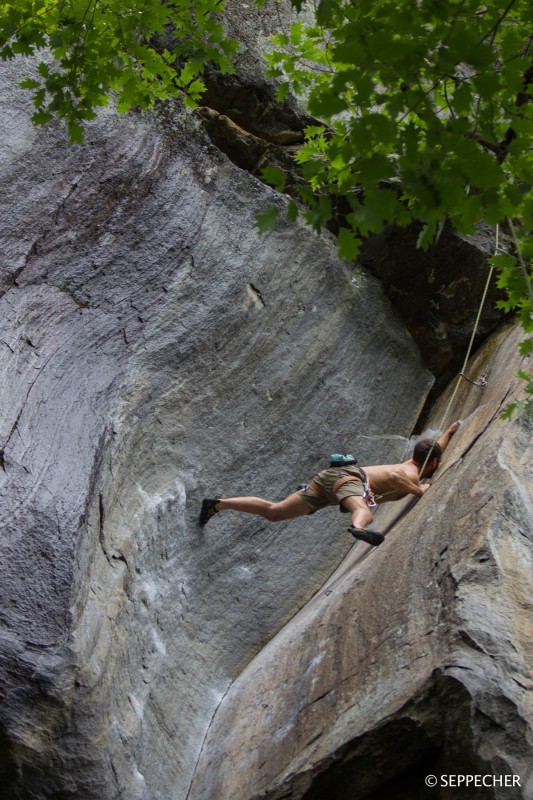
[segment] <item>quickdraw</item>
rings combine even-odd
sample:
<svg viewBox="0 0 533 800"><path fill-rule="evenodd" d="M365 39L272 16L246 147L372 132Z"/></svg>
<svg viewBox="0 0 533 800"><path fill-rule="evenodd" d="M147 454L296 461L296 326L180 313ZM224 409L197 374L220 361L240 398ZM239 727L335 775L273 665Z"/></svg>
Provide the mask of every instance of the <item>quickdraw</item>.
<svg viewBox="0 0 533 800"><path fill-rule="evenodd" d="M481 374L479 378L479 382L477 382L468 377L462 372L460 372L459 375L472 384L482 389L486 387L488 383L488 377L486 373Z"/></svg>

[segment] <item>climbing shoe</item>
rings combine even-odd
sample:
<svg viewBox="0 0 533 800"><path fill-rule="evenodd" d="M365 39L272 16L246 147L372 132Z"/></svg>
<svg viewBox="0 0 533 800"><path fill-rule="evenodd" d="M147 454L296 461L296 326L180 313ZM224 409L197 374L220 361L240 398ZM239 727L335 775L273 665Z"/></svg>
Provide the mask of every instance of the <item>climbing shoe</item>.
<svg viewBox="0 0 533 800"><path fill-rule="evenodd" d="M385 536L379 532L356 527L352 525L348 530L356 539L363 541L373 546L377 546L384 542Z"/></svg>
<svg viewBox="0 0 533 800"><path fill-rule="evenodd" d="M205 525L218 511L216 508L216 503L220 500L220 496L215 498L205 498L202 502L201 510L199 520L200 525Z"/></svg>

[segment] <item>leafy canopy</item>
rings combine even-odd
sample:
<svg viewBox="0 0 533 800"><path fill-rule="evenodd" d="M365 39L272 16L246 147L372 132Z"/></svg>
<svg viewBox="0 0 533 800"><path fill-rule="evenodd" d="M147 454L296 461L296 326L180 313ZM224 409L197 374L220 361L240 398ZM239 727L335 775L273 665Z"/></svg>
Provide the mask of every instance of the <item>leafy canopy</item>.
<svg viewBox="0 0 533 800"><path fill-rule="evenodd" d="M526 333L533 334L533 300L531 261L533 257L533 4L526 0L313 0L314 22L308 26L301 21L273 38L275 49L268 55L270 76L278 80L278 99L300 94L311 114L323 122L307 129L307 139L295 157L305 181L298 187L306 220L319 231L342 208L342 225L338 237L340 256L355 259L363 238L389 224L405 225L415 220L423 222L419 244L424 248L437 238L447 219L462 233L471 233L479 220L506 225L515 240L517 258L498 253L492 261L499 270L499 285L507 290L506 310L516 310ZM148 106L180 93L188 106L198 102L205 88L200 74L207 63L230 72L237 45L225 35L220 16L224 10L223 0L14 0L0 5L0 56L4 59L50 51L22 86L33 92L35 124L43 125L56 116L66 120L72 143L83 139L83 123L114 95L119 111ZM283 192L285 176L281 169L269 168L264 178ZM275 224L276 212L268 209L257 222L261 231ZM293 199L288 206L288 217L294 220L301 211ZM533 375L523 372L525 378L533 409ZM531 335L520 347L525 356L533 351ZM299 11L306 0L291 0ZM270 0L255 0L260 7Z"/></svg>
<svg viewBox="0 0 533 800"><path fill-rule="evenodd" d="M18 0L0 5L0 56L5 60L17 55L30 56L46 48L53 58L44 58L38 65L36 75L23 81L22 87L32 90L36 110L32 119L35 124L44 125L54 117L66 119L71 143L83 140L83 121L94 118L98 106L106 105L111 94L116 97L118 110L123 112L135 107L148 108L157 100L181 94L188 105L195 105L205 88L200 76L206 63L213 63L223 71L233 70L232 58L238 45L226 37L217 13L223 10L223 4L214 0L169 0ZM172 41L168 48L153 46L156 36Z"/></svg>
<svg viewBox="0 0 533 800"><path fill-rule="evenodd" d="M316 3L314 24L305 26L299 21L288 31L272 38L276 49L268 56L270 76L280 80L279 99L292 92L305 96L310 113L325 123L308 129L306 142L296 157L307 184L299 191L307 206L305 217L318 231L340 207L343 211L339 241L340 255L355 259L363 238L391 223L402 226L416 220L423 222L418 244L425 248L436 239L448 219L459 233L473 233L475 224L481 220L511 228L520 258L499 254L492 259L499 271L499 285L507 290L506 310L517 310L526 333L533 333L533 294L531 286L533 248L533 4L528 0L321 0ZM533 339L528 338L521 348L523 355L533 351ZM531 394L533 376L529 376L528 390Z"/></svg>

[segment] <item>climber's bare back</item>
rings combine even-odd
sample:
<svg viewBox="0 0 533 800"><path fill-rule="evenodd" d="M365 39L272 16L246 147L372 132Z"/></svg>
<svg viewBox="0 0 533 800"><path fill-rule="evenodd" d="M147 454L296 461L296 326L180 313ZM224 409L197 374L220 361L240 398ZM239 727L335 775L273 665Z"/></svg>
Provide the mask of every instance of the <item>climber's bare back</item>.
<svg viewBox="0 0 533 800"><path fill-rule="evenodd" d="M423 495L429 486L420 483L419 476L420 467L413 459L399 464L381 465L363 467L373 492L378 496L383 496L380 502L388 502L400 499L408 494Z"/></svg>

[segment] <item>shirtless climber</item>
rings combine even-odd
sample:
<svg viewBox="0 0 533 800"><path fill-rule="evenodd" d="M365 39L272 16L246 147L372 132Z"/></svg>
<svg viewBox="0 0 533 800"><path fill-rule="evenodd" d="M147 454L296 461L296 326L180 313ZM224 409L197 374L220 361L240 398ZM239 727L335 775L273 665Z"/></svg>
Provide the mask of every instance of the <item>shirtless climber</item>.
<svg viewBox="0 0 533 800"><path fill-rule="evenodd" d="M255 514L271 521L282 521L313 513L329 505L339 505L340 512L350 512L352 525L349 530L355 538L376 546L384 542L384 535L378 531L366 530L366 526L373 520L373 511L378 503L398 500L410 494L421 497L429 488L429 484L422 484L421 480L431 478L438 468L443 451L461 423L457 420L434 442L429 439L421 439L415 446L412 458L400 464L378 465L361 468L354 465L330 468L321 471L303 488L279 502L273 502L259 497L207 498L203 500L200 515L200 524L206 524L217 512L231 510Z"/></svg>

